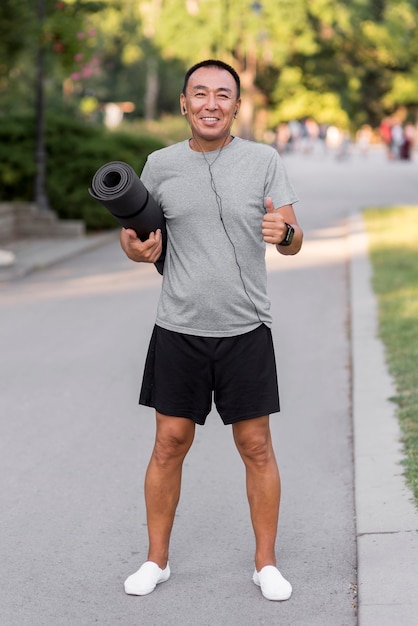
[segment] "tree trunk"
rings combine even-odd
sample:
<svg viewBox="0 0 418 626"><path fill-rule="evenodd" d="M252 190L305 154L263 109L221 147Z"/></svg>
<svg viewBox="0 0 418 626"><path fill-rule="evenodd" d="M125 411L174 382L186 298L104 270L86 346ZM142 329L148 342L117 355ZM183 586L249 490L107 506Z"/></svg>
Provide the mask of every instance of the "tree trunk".
<svg viewBox="0 0 418 626"><path fill-rule="evenodd" d="M255 101L257 90L255 86L256 72L256 62L255 51L250 51L245 58L245 68L240 73L242 93L242 101L239 113L239 133L242 138L252 140L254 139L254 119Z"/></svg>
<svg viewBox="0 0 418 626"><path fill-rule="evenodd" d="M145 96L145 120L155 120L157 113L157 102L159 86L158 73L158 63L155 57L150 56L147 61L146 89Z"/></svg>
<svg viewBox="0 0 418 626"><path fill-rule="evenodd" d="M45 138L45 109L44 86L44 65L45 49L42 34L42 28L45 17L45 0L38 0L38 9L39 37L37 53L36 80L36 100L35 104L36 124L36 138L35 157L36 171L34 195L36 204L39 210L44 211L50 211L46 190L46 161Z"/></svg>

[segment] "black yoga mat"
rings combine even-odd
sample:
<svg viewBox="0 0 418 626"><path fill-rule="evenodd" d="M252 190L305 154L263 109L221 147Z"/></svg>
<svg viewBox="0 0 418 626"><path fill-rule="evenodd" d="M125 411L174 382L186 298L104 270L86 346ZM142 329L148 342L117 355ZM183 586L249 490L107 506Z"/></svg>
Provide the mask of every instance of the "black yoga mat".
<svg viewBox="0 0 418 626"><path fill-rule="evenodd" d="M162 234L163 246L162 255L155 264L159 273L163 274L167 235L164 216L161 208L152 197L131 166L123 162L114 161L106 164L99 168L93 177L91 187L89 191L90 195L108 209L123 227L133 229L142 241L146 240L151 232L160 229Z"/></svg>

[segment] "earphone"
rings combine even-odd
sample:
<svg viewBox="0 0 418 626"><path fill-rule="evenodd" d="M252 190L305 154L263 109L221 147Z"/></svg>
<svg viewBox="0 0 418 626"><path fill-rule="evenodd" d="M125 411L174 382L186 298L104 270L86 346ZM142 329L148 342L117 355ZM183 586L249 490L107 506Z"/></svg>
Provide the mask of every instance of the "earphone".
<svg viewBox="0 0 418 626"><path fill-rule="evenodd" d="M260 323L263 323L260 317L259 312L255 303L251 297L248 291L244 280L235 245L228 231L224 222L223 213L222 199L217 190L212 170L213 165L222 152L224 146L223 144L216 158L211 163L207 158L204 151L200 152L207 164L210 178L210 184L215 196L215 198L218 208L221 224L227 238L232 247L235 260L244 292L254 309L257 317Z"/></svg>

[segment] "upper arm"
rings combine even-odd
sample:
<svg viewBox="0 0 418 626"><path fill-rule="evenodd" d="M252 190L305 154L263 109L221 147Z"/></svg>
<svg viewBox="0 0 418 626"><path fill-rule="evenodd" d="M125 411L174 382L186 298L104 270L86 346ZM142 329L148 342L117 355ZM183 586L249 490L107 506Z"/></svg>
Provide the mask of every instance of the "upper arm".
<svg viewBox="0 0 418 626"><path fill-rule="evenodd" d="M286 223L293 225L293 226L298 225L297 219L293 208L293 205L289 204L278 208L278 210L282 215Z"/></svg>

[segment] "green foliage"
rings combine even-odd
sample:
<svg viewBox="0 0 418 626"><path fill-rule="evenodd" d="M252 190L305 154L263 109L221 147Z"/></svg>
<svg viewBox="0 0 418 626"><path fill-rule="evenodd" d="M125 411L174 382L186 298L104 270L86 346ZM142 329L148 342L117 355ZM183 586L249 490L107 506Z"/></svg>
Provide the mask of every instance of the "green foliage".
<svg viewBox="0 0 418 626"><path fill-rule="evenodd" d="M34 34L33 23L33 13L28 3L20 0L1 0L0 5L0 76L6 73L10 64L14 61L20 52L24 49L27 44L27 38Z"/></svg>
<svg viewBox="0 0 418 626"><path fill-rule="evenodd" d="M37 46L41 40L45 47L45 55L47 108L66 100L78 106L88 98L100 105L106 102L133 102L136 108L129 118L145 117L152 119L178 111L178 94L185 68L205 57L220 57L233 65L242 76L243 94L252 109L245 124L252 125L258 108L267 108L271 127L282 121L308 116L354 130L365 122L376 127L384 116L391 114L399 107L407 106L411 118L418 110L418 13L416 0L358 0L348 3L341 0L263 0L259 2L238 0L44 0L46 12L43 28L43 39L39 37L36 3L32 0L3 0L0 4L0 111L6 111L12 106L23 111L33 106ZM244 115L243 109L237 123L237 131Z"/></svg>
<svg viewBox="0 0 418 626"><path fill-rule="evenodd" d="M103 131L102 127L89 125L69 117L52 115L48 116L46 137L47 157L47 191L52 209L63 219L83 219L88 230L112 228L118 224L107 210L89 196L88 191L93 176L99 167L109 161L118 160L128 162L139 174L149 153L163 146L161 142L150 137L129 133ZM33 201L33 186L35 170L34 159L34 131L35 125L33 117L9 117L0 121L0 197L1 201L18 200Z"/></svg>
<svg viewBox="0 0 418 626"><path fill-rule="evenodd" d="M406 456L405 463L407 479L414 493L418 505L418 328L417 321L418 315L418 252L416 243L418 239L418 206L414 207L396 207L366 210L364 215L370 243L370 253L373 270L373 285L378 297L379 325L379 333L385 345L388 365L396 386L396 397L391 399L396 403Z"/></svg>
<svg viewBox="0 0 418 626"><path fill-rule="evenodd" d="M136 120L132 122L128 122L121 124L121 130L128 132L135 132L141 136L151 136L157 139L165 145L169 145L177 142L187 140L190 136L190 128L186 120L181 116L176 115L170 116L166 115L157 120Z"/></svg>
<svg viewBox="0 0 418 626"><path fill-rule="evenodd" d="M247 0L230 0L224 3L217 0L173 0L167 3L151 0L140 3L156 48L164 59L181 59L186 66L202 58L217 55L232 63L245 79L257 84L258 94L244 85L244 96L267 102L272 123L296 117L313 116L319 119L355 128L367 122L377 127L382 117L399 105L418 106L418 15L415 1L400 0L390 3L376 0L347 3L340 0L294 0L251 2Z"/></svg>
<svg viewBox="0 0 418 626"><path fill-rule="evenodd" d="M0 201L15 200L32 200L33 178L35 174L34 149L34 123L26 117L10 116L6 119L0 119Z"/></svg>

